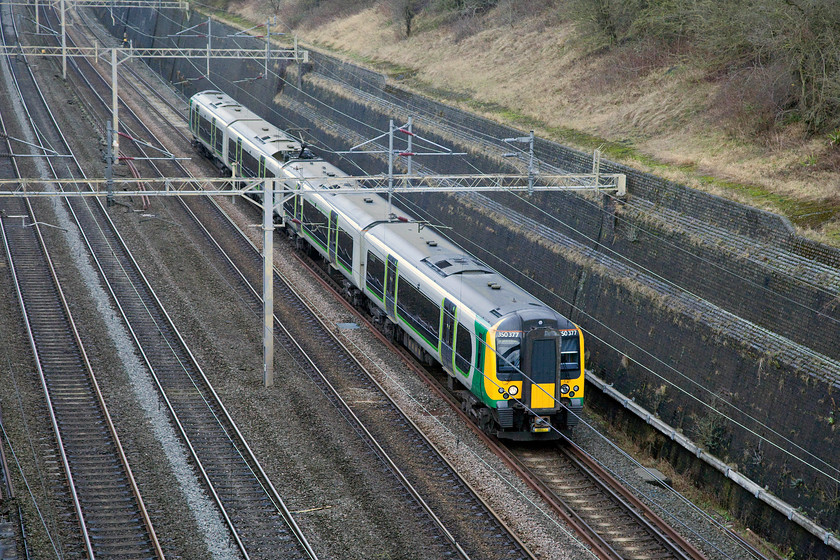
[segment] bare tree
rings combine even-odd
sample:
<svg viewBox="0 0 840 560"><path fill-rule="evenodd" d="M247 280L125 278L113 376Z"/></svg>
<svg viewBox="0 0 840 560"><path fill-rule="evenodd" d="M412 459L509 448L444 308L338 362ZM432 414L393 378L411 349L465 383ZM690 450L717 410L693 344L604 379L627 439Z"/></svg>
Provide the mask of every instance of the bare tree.
<svg viewBox="0 0 840 560"><path fill-rule="evenodd" d="M406 39L411 36L413 20L426 6L430 0L390 0L391 10L395 20L400 24L402 30L404 30Z"/></svg>

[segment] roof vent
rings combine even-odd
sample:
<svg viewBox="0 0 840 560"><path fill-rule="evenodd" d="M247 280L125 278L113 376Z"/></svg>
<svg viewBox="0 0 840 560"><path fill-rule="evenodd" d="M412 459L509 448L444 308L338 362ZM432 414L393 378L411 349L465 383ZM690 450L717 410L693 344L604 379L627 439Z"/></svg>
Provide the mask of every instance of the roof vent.
<svg viewBox="0 0 840 560"><path fill-rule="evenodd" d="M368 204L372 204L374 202L372 198L368 197L365 197L364 200L364 202Z"/></svg>
<svg viewBox="0 0 840 560"><path fill-rule="evenodd" d="M438 245L437 241L433 240L430 240L426 242L427 245L431 247L435 247Z"/></svg>
<svg viewBox="0 0 840 560"><path fill-rule="evenodd" d="M499 290L501 289L501 285L497 283L493 282L489 283L488 282L488 286L492 289L495 290Z"/></svg>

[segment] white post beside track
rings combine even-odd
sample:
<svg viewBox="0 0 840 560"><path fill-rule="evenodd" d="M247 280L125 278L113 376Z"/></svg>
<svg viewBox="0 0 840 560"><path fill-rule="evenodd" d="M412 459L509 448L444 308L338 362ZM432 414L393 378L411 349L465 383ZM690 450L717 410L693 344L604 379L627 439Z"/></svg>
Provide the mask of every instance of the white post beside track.
<svg viewBox="0 0 840 560"><path fill-rule="evenodd" d="M393 182L393 141L394 123L392 118L389 122L389 137L388 160L388 206L387 215L384 219L391 220L392 208Z"/></svg>
<svg viewBox="0 0 840 560"><path fill-rule="evenodd" d="M207 40L206 63L206 73L205 77L208 81L210 78L210 65L211 45L212 35L211 26L212 18L208 16L207 29Z"/></svg>
<svg viewBox="0 0 840 560"><path fill-rule="evenodd" d="M273 233L274 183L275 179L267 179L263 182L264 190L263 206L264 210L263 223L264 240L263 271L263 294L264 308L263 312L264 320L263 336L264 358L264 387L271 387L273 383L273 355L274 351L273 343Z"/></svg>
<svg viewBox="0 0 840 560"><path fill-rule="evenodd" d="M118 53L116 48L111 48L111 60L112 80L111 84L112 88L112 131L113 129L112 145L114 159L119 157L119 137L118 133L119 129L118 104L118 73L117 69L118 61Z"/></svg>
<svg viewBox="0 0 840 560"><path fill-rule="evenodd" d="M67 57L66 34L65 0L61 0L60 6L61 16L61 36L62 58L62 77L66 82L67 76Z"/></svg>

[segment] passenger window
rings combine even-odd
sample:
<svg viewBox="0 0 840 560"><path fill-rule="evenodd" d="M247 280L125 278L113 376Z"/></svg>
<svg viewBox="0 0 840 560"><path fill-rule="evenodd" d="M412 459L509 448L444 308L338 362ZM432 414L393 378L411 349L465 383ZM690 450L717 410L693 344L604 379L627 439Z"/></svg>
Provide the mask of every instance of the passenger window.
<svg viewBox="0 0 840 560"><path fill-rule="evenodd" d="M199 132L198 136L202 139L209 143L211 138L211 124L209 120L203 116L199 114Z"/></svg>
<svg viewBox="0 0 840 560"><path fill-rule="evenodd" d="M314 239L319 242L322 248L326 249L327 243L327 218L317 207L308 200L303 200L303 224L305 229L310 232Z"/></svg>
<svg viewBox="0 0 840 560"><path fill-rule="evenodd" d="M223 142L224 130L214 119L215 133L215 138L214 147L217 153L221 154L224 145Z"/></svg>
<svg viewBox="0 0 840 560"><path fill-rule="evenodd" d="M253 177L257 176L259 164L256 158L252 155L245 149L243 149L242 154L242 175L246 177Z"/></svg>
<svg viewBox="0 0 840 560"><path fill-rule="evenodd" d="M384 261L372 252L368 250L366 265L366 285L368 290L380 299L384 298L384 289L385 267Z"/></svg>
<svg viewBox="0 0 840 560"><path fill-rule="evenodd" d="M352 271L353 239L351 235L343 229L339 227L338 229L337 248L337 260L348 269Z"/></svg>
<svg viewBox="0 0 840 560"><path fill-rule="evenodd" d="M434 348L438 347L440 320L440 307L431 300L404 277L400 277L397 293L397 312L400 317Z"/></svg>

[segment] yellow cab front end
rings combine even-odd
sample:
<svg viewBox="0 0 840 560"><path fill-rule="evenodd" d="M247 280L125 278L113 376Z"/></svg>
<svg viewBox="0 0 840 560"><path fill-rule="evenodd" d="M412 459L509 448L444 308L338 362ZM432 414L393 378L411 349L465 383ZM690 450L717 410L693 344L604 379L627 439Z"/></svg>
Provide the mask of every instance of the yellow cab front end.
<svg viewBox="0 0 840 560"><path fill-rule="evenodd" d="M519 440L560 438L560 431L576 425L583 405L584 387L583 338L579 328L561 316L552 317L544 315L533 317L521 312L502 318L487 333L487 358L485 362L484 388L486 396L499 424L498 437Z"/></svg>

